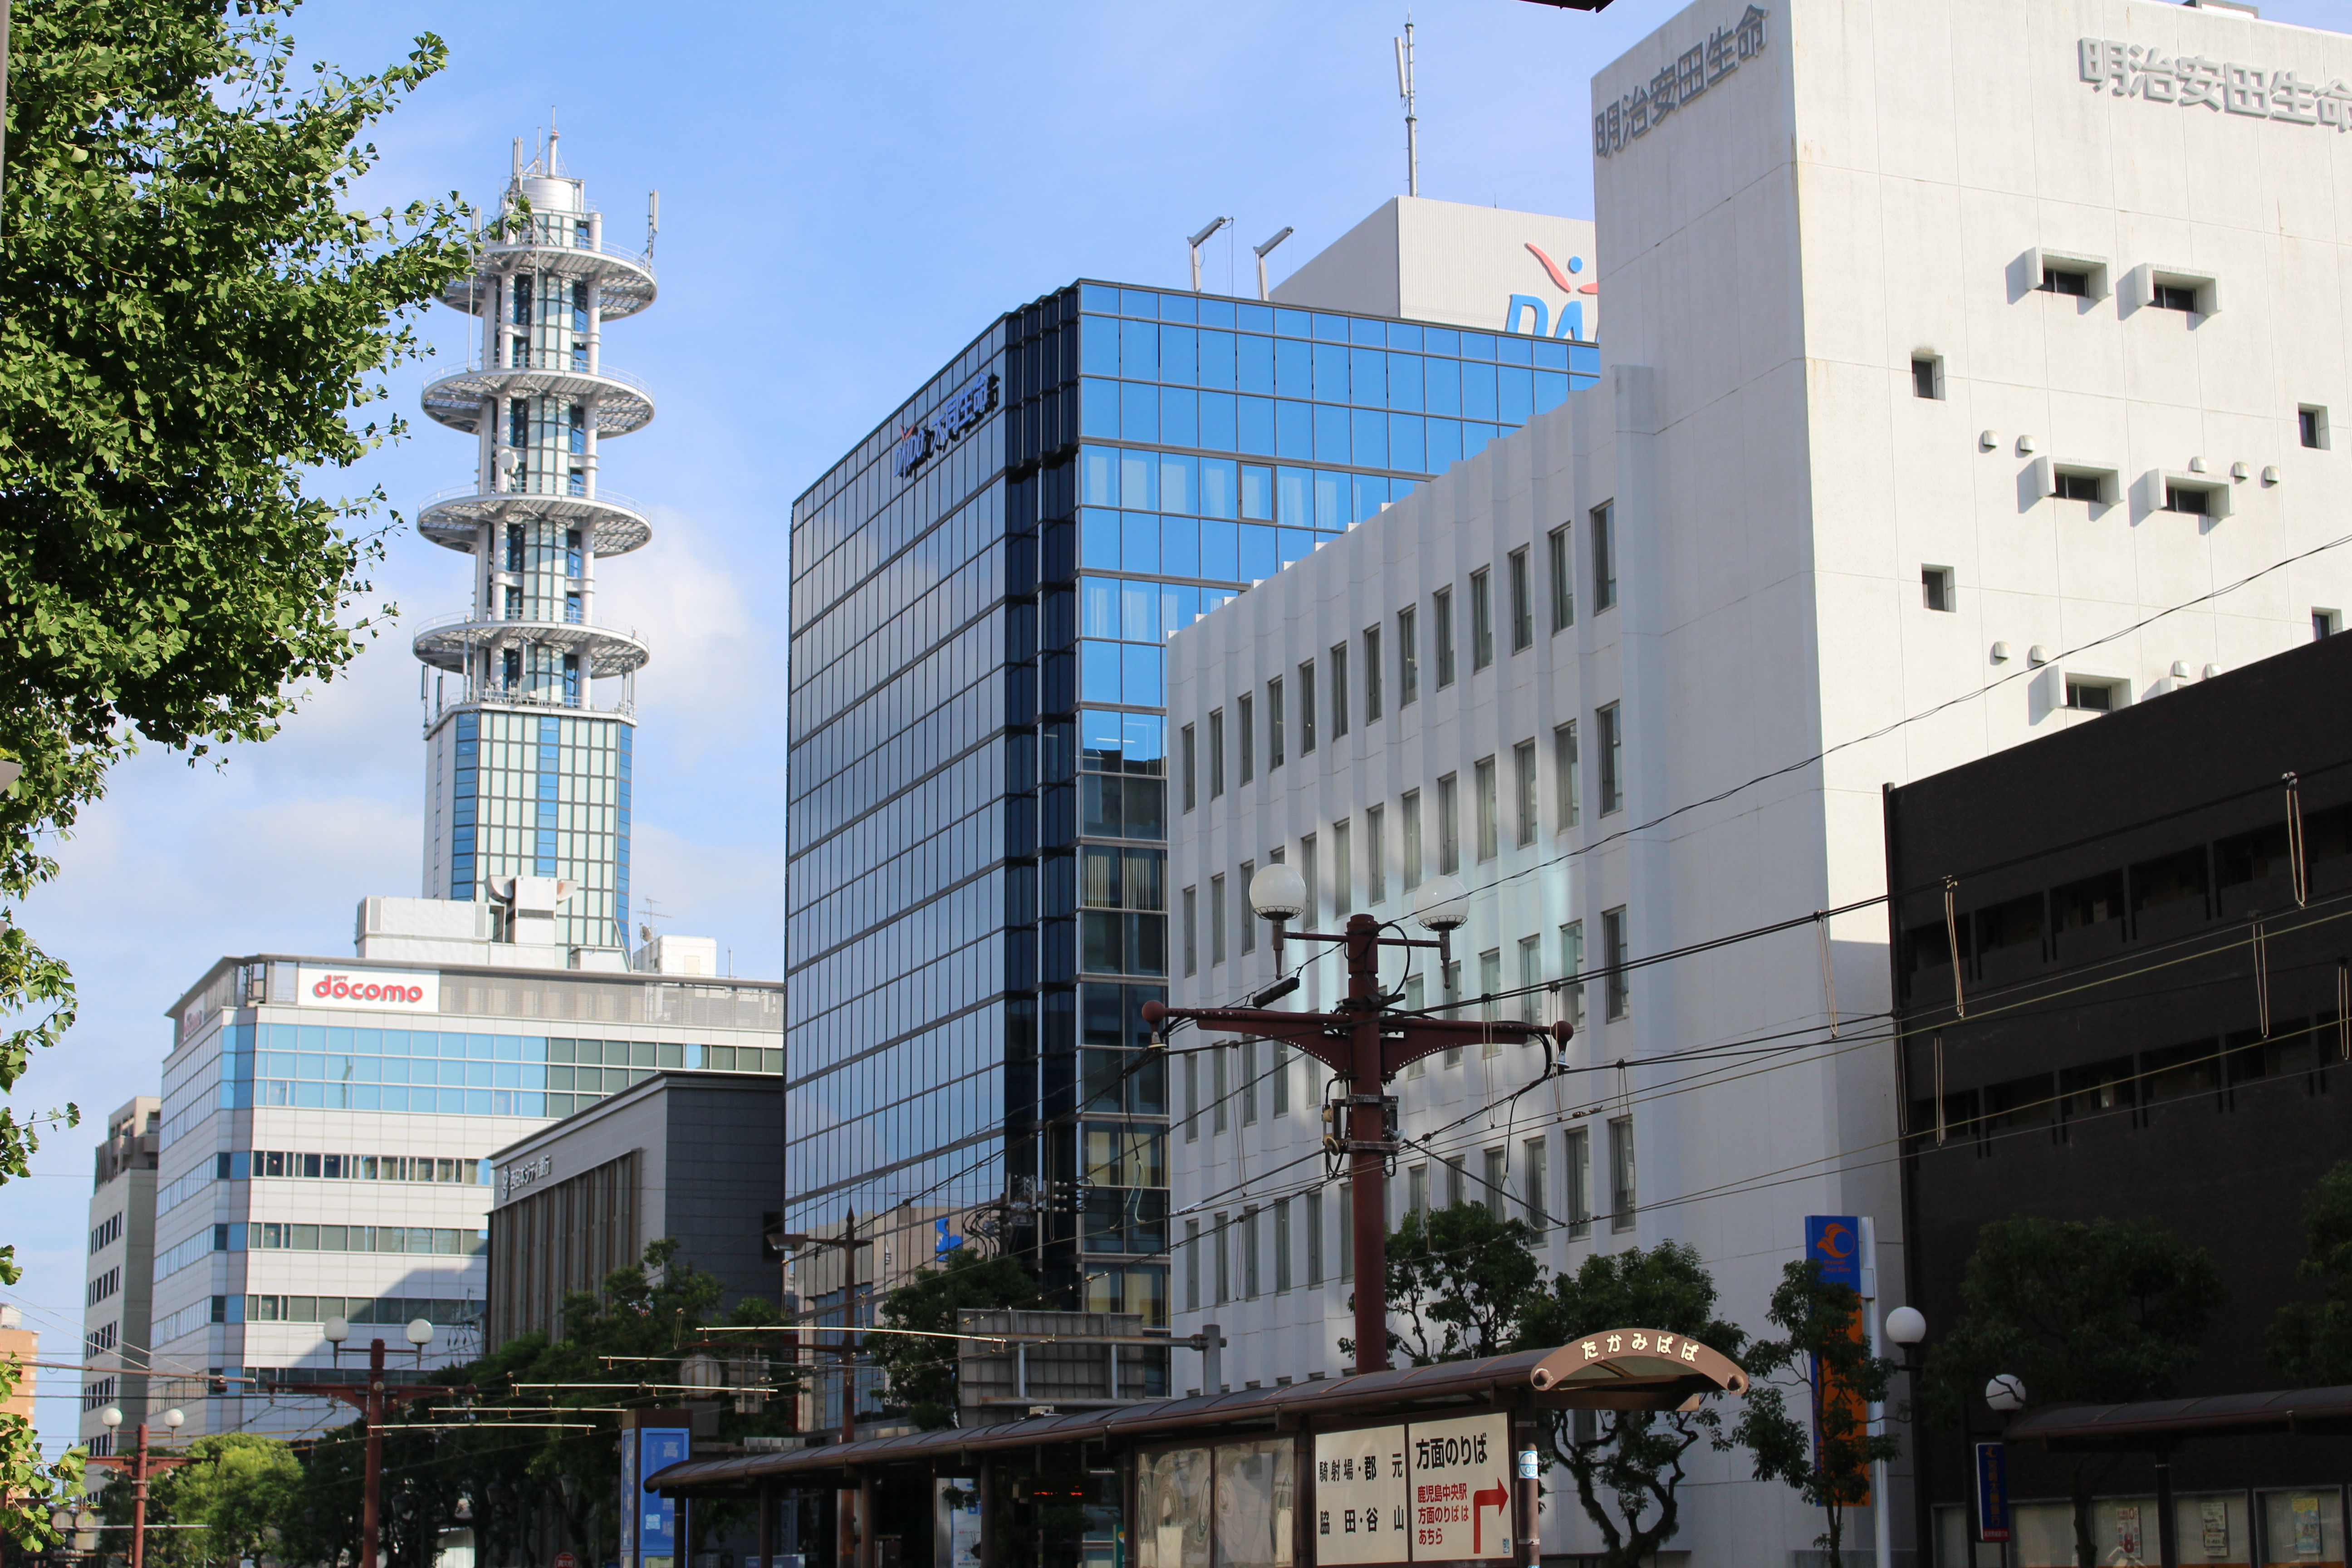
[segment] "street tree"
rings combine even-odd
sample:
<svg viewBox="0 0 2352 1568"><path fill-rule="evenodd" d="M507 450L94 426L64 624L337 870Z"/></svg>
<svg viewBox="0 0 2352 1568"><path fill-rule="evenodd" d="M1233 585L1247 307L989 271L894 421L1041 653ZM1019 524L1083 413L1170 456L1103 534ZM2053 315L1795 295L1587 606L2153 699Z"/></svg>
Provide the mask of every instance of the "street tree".
<svg viewBox="0 0 2352 1568"><path fill-rule="evenodd" d="M2282 1307L2268 1330L2268 1359L2293 1386L2332 1386L2352 1382L2352 1161L2332 1165L2305 1199L2305 1255L2297 1265L2297 1277L2319 1286L2318 1301L2294 1300Z"/></svg>
<svg viewBox="0 0 2352 1568"><path fill-rule="evenodd" d="M1387 1348L1416 1365L1501 1354L1518 1342L1524 1318L1540 1300L1544 1271L1534 1255L1542 1232L1523 1217L1500 1218L1488 1204L1472 1199L1441 1209L1409 1213L1387 1243L1386 1273L1391 1321ZM1353 1343L1343 1342L1343 1353L1353 1355Z"/></svg>
<svg viewBox="0 0 2352 1568"><path fill-rule="evenodd" d="M2099 1220L2083 1222L2018 1216L1985 1225L1962 1277L1960 1314L1928 1354L1921 1383L1926 1414L1943 1426L1958 1426L1991 1377L2007 1373L2020 1378L2033 1404L2121 1404L2168 1397L2195 1364L2203 1337L2227 1295L2220 1268L2210 1255L2149 1222ZM2072 1469L2076 1561L2085 1568L2096 1559L2090 1526L2090 1490L2105 1463L2085 1456Z"/></svg>
<svg viewBox="0 0 2352 1568"><path fill-rule="evenodd" d="M1686 1478L1685 1458L1703 1440L1716 1450L1728 1449L1715 1396L1690 1412L1547 1412L1541 1430L1550 1456L1572 1476L1580 1507L1602 1539L1601 1568L1632 1568L1651 1561L1679 1529L1679 1489ZM1534 1292L1520 1319L1521 1348L1564 1345L1596 1330L1634 1326L1664 1330L1693 1339L1738 1362L1747 1342L1744 1331L1716 1315L1717 1288L1694 1248L1669 1239L1654 1247L1590 1256L1573 1273L1559 1275Z"/></svg>
<svg viewBox="0 0 2352 1568"><path fill-rule="evenodd" d="M1783 1338L1755 1342L1744 1365L1752 1381L1732 1437L1751 1452L1757 1479L1780 1479L1826 1515L1826 1529L1817 1540L1831 1563L1841 1563L1845 1510L1869 1500L1872 1464L1900 1456L1898 1438L1869 1431L1867 1406L1885 1401L1899 1363L1869 1352L1861 1297L1853 1287L1826 1280L1817 1259L1788 1263L1768 1307L1768 1319L1783 1331ZM1790 1394L1802 1395L1810 1422L1790 1411Z"/></svg>
<svg viewBox="0 0 2352 1568"><path fill-rule="evenodd" d="M285 1441L247 1433L221 1433L197 1438L186 1447L187 1463L163 1471L150 1483L146 1520L154 1528L145 1541L145 1559L158 1568L199 1568L207 1563L232 1562L276 1553L286 1529L299 1514L303 1485L302 1463ZM101 1491L99 1512L106 1524L125 1531L132 1521L132 1488L127 1478L117 1478Z"/></svg>
<svg viewBox="0 0 2352 1568"><path fill-rule="evenodd" d="M871 1363L883 1373L889 1396L921 1430L940 1429L957 1425L959 1340L944 1337L957 1332L961 1311L1037 1308L1045 1305L1033 1278L1018 1258L1003 1256L983 1257L968 1244L949 1251L938 1265L925 1268L884 1296L879 1315L883 1326L916 1331L874 1335L869 1342Z"/></svg>

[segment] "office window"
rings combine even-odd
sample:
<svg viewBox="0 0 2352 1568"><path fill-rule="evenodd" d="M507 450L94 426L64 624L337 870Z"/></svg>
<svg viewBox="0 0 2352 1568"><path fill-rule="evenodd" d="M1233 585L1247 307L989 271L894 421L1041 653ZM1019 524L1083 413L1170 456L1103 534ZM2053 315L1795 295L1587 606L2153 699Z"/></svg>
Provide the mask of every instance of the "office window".
<svg viewBox="0 0 2352 1568"><path fill-rule="evenodd" d="M1522 1144L1520 1194L1525 1218L1540 1230L1550 1225L1547 1203L1547 1139L1538 1137L1527 1140Z"/></svg>
<svg viewBox="0 0 2352 1568"><path fill-rule="evenodd" d="M1241 1124L1244 1126L1255 1125L1259 1119L1259 1086L1264 1079L1259 1065L1260 1042L1254 1039L1243 1040L1234 1048L1238 1059L1237 1091L1241 1105Z"/></svg>
<svg viewBox="0 0 2352 1568"><path fill-rule="evenodd" d="M1555 786L1558 793L1557 817L1559 831L1564 831L1578 825L1580 819L1580 769L1576 722L1572 721L1554 728Z"/></svg>
<svg viewBox="0 0 2352 1568"><path fill-rule="evenodd" d="M1210 937L1210 960L1213 966L1225 962L1227 957L1225 879L1222 873L1210 878L1208 919Z"/></svg>
<svg viewBox="0 0 2352 1568"><path fill-rule="evenodd" d="M2168 483L2165 487L2165 510L2205 517L2211 514L2211 492L2204 487L2178 485Z"/></svg>
<svg viewBox="0 0 2352 1568"><path fill-rule="evenodd" d="M1348 819L1339 819L1332 824L1330 830L1332 882L1332 907L1334 922L1343 921L1353 911L1354 897L1352 881L1351 826Z"/></svg>
<svg viewBox="0 0 2352 1568"><path fill-rule="evenodd" d="M1455 1207L1465 1200L1465 1173L1460 1159L1450 1159L1443 1162L1445 1173L1445 1191L1446 1207Z"/></svg>
<svg viewBox="0 0 2352 1568"><path fill-rule="evenodd" d="M1516 744L1514 751L1517 826L1517 843L1522 847L1535 844L1538 832L1538 803L1539 794L1536 742L1532 739Z"/></svg>
<svg viewBox="0 0 2352 1568"><path fill-rule="evenodd" d="M1591 1211L1590 1198L1590 1141L1588 1129L1579 1127L1567 1131L1563 1140L1562 1209L1571 1239L1589 1237L1591 1230Z"/></svg>
<svg viewBox="0 0 2352 1568"><path fill-rule="evenodd" d="M1352 1281L1354 1266L1352 1212L1352 1178L1343 1178L1338 1184L1336 1205L1339 1219L1337 1226L1338 1279L1342 1281Z"/></svg>
<svg viewBox="0 0 2352 1568"><path fill-rule="evenodd" d="M1480 1201L1497 1220L1509 1218L1507 1200L1509 1196L1507 1151L1502 1147L1483 1151L1483 1179Z"/></svg>
<svg viewBox="0 0 2352 1568"><path fill-rule="evenodd" d="M1300 1201L1304 1211L1306 1284L1310 1289L1318 1287L1324 1282L1323 1197L1318 1189L1302 1195Z"/></svg>
<svg viewBox="0 0 2352 1568"><path fill-rule="evenodd" d="M1596 728L1600 754L1600 812L1605 816L1622 808L1623 803L1622 747L1621 711L1620 704L1611 703L1596 710Z"/></svg>
<svg viewBox="0 0 2352 1568"><path fill-rule="evenodd" d="M1939 361L1932 356L1915 355L1911 362L1912 382L1915 397L1932 400L1939 398Z"/></svg>
<svg viewBox="0 0 2352 1568"><path fill-rule="evenodd" d="M1377 905L1385 901L1387 890L1387 872L1385 837L1385 806L1377 805L1367 807L1365 813L1366 838L1365 848L1367 879L1366 896L1368 904Z"/></svg>
<svg viewBox="0 0 2352 1568"><path fill-rule="evenodd" d="M1529 574L1529 552L1526 546L1510 552L1507 557L1509 605L1512 652L1517 653L1531 647L1534 636L1534 621Z"/></svg>
<svg viewBox="0 0 2352 1568"><path fill-rule="evenodd" d="M1602 913L1603 963L1607 972L1604 982L1605 1016L1610 1021L1622 1020L1630 1015L1630 978L1623 968L1627 962L1629 936L1626 907L1621 906Z"/></svg>
<svg viewBox="0 0 2352 1568"><path fill-rule="evenodd" d="M1290 1062L1288 1047L1280 1042L1269 1041L1267 1045L1271 1061L1267 1078L1270 1092L1271 1112L1277 1116L1286 1115L1290 1108Z"/></svg>
<svg viewBox="0 0 2352 1568"><path fill-rule="evenodd" d="M1218 1213L1213 1215L1212 1226L1213 1265L1216 1304L1225 1305L1232 1299L1229 1237L1230 1219L1226 1213Z"/></svg>
<svg viewBox="0 0 2352 1568"><path fill-rule="evenodd" d="M2060 470L2053 475L2054 499L2099 503L2105 500L2105 481L2103 476L2095 472Z"/></svg>
<svg viewBox="0 0 2352 1568"><path fill-rule="evenodd" d="M1322 906L1321 890L1318 877L1318 844L1316 835L1308 834L1301 837L1298 867L1305 888L1305 907L1298 924L1304 929L1314 929L1319 919Z"/></svg>
<svg viewBox="0 0 2352 1568"><path fill-rule="evenodd" d="M2325 449L2329 446L2329 434L2326 409L2315 405L2301 405L2297 413L2298 436L2301 446L2307 448Z"/></svg>
<svg viewBox="0 0 2352 1568"><path fill-rule="evenodd" d="M1499 846L1497 784L1496 760L1490 756L1474 763L1474 779L1477 860L1483 863L1496 858Z"/></svg>
<svg viewBox="0 0 2352 1568"><path fill-rule="evenodd" d="M2193 314L2199 311L2199 289L2195 286L2158 281L2154 283L2152 303L2156 308Z"/></svg>
<svg viewBox="0 0 2352 1568"><path fill-rule="evenodd" d="M1225 758L1224 714L1222 709L1210 713L1208 723L1208 775L1209 795L1213 800L1221 797L1224 790Z"/></svg>
<svg viewBox="0 0 2352 1568"><path fill-rule="evenodd" d="M1439 868L1442 875L1458 875L1460 862L1458 837L1458 791L1456 775L1447 774L1438 779L1436 807L1439 822Z"/></svg>
<svg viewBox="0 0 2352 1568"><path fill-rule="evenodd" d="M1616 605L1618 595L1614 545L1614 519L1613 501L1593 509L1590 515L1593 560L1595 611L1605 611Z"/></svg>
<svg viewBox="0 0 2352 1568"><path fill-rule="evenodd" d="M1548 534L1548 561L1550 603L1550 630L1554 635L1568 628L1574 624L1574 598L1570 531L1569 525L1564 524Z"/></svg>
<svg viewBox="0 0 2352 1568"><path fill-rule="evenodd" d="M1628 1115L1611 1119L1608 1123L1612 1189L1611 1194L1612 1230L1622 1231L1633 1229L1636 1201L1635 1170L1633 1118Z"/></svg>
<svg viewBox="0 0 2352 1568"><path fill-rule="evenodd" d="M1253 781L1255 771L1255 700L1252 695L1243 694L1237 700L1238 783L1245 784Z"/></svg>
<svg viewBox="0 0 2352 1568"><path fill-rule="evenodd" d="M1254 1207L1244 1209L1242 1217L1240 1242L1243 1257L1243 1280L1244 1299L1255 1300L1261 1294L1261 1258L1260 1210Z"/></svg>
<svg viewBox="0 0 2352 1568"><path fill-rule="evenodd" d="M1274 1289L1277 1294L1288 1291L1293 1286L1291 1228L1291 1199L1286 1197L1276 1201L1273 1207ZM1303 1201L1313 1202L1311 1195Z"/></svg>
<svg viewBox="0 0 2352 1568"><path fill-rule="evenodd" d="M1285 760L1285 722L1283 682L1279 677L1266 682L1267 710L1267 747L1269 770L1280 767Z"/></svg>
<svg viewBox="0 0 2352 1568"><path fill-rule="evenodd" d="M1497 1021L1502 1016L1500 995L1504 986L1502 952L1497 948L1483 951L1479 956L1479 977L1482 1018L1488 1021ZM1485 1042L1482 1056L1490 1057L1501 1054L1500 1042L1491 1039Z"/></svg>
<svg viewBox="0 0 2352 1568"><path fill-rule="evenodd" d="M1479 568L1470 574L1471 604L1471 638L1474 671L1483 670L1492 664L1495 657L1491 574L1487 568Z"/></svg>
<svg viewBox="0 0 2352 1568"><path fill-rule="evenodd" d="M1401 855L1402 888L1408 894L1417 889L1423 879L1422 796L1418 790L1404 792L1401 798Z"/></svg>
<svg viewBox="0 0 2352 1568"><path fill-rule="evenodd" d="M1957 608L1953 570L1948 567L1922 566L1923 604L1927 610L1939 612L1954 612Z"/></svg>
<svg viewBox="0 0 2352 1568"><path fill-rule="evenodd" d="M1433 594L1433 627L1436 657L1436 686L1441 689L1453 684L1455 678L1453 601L1451 588L1440 588Z"/></svg>
<svg viewBox="0 0 2352 1568"><path fill-rule="evenodd" d="M2322 640L2336 634L2342 628L2342 614L2337 610L2315 608L2312 612L2312 623L2315 640Z"/></svg>
<svg viewBox="0 0 2352 1568"><path fill-rule="evenodd" d="M1198 1142L1200 1133L1199 1056L1188 1053L1182 1059L1184 1138L1187 1142Z"/></svg>
<svg viewBox="0 0 2352 1568"><path fill-rule="evenodd" d="M1197 974L1198 963L1197 933L1197 889L1189 886L1182 889L1181 901L1182 940L1185 975Z"/></svg>
<svg viewBox="0 0 2352 1568"><path fill-rule="evenodd" d="M1523 938L1518 942L1517 984L1520 992L1514 1016L1526 1019L1537 1018L1540 1004L1540 988L1543 983L1540 935Z"/></svg>
<svg viewBox="0 0 2352 1568"><path fill-rule="evenodd" d="M1564 923L1559 929L1562 967L1562 995L1563 1016L1572 1027L1580 1027L1584 1020L1584 998L1581 980L1584 944L1581 920Z"/></svg>
<svg viewBox="0 0 2352 1568"><path fill-rule="evenodd" d="M1383 685L1381 658L1381 628L1374 625L1364 629L1362 636L1365 693L1364 703L1364 719L1367 723L1376 722L1383 717Z"/></svg>
<svg viewBox="0 0 2352 1568"><path fill-rule="evenodd" d="M1256 868L1254 861L1244 860L1240 863L1238 880L1239 887L1236 917L1239 928L1239 952L1245 956L1255 952L1256 914L1248 905L1248 889Z"/></svg>
<svg viewBox="0 0 2352 1568"><path fill-rule="evenodd" d="M1185 1306L1188 1310L1197 1310L1202 1307L1201 1293L1201 1226L1199 1220L1186 1220L1185 1225L1185 1241L1184 1288Z"/></svg>
<svg viewBox="0 0 2352 1568"><path fill-rule="evenodd" d="M1211 1131L1215 1134L1229 1131L1231 1100L1230 1065L1231 1046L1218 1045L1207 1052L1211 1064Z"/></svg>
<svg viewBox="0 0 2352 1568"><path fill-rule="evenodd" d="M1297 696L1299 710L1299 752L1302 756L1311 753L1315 749L1317 742L1317 705L1314 665L1311 659L1297 666Z"/></svg>
<svg viewBox="0 0 2352 1568"><path fill-rule="evenodd" d="M2124 705L2124 689L2122 682L2096 678L2069 676L2065 682L2065 706L2070 710L2095 712L2109 712Z"/></svg>
<svg viewBox="0 0 2352 1568"><path fill-rule="evenodd" d="M2045 264L2039 288L2043 291L2063 296L2079 298L2090 296L2091 291L2091 275L2084 269Z"/></svg>
<svg viewBox="0 0 2352 1568"><path fill-rule="evenodd" d="M1180 760L1181 773L1182 811L1190 812L1195 808L1195 726L1187 723L1180 730Z"/></svg>
<svg viewBox="0 0 2352 1568"><path fill-rule="evenodd" d="M1349 670L1348 646L1345 642L1330 647L1328 661L1329 673L1331 732L1335 739L1348 735L1349 723L1348 692Z"/></svg>
<svg viewBox="0 0 2352 1568"><path fill-rule="evenodd" d="M1425 1163L1411 1166L1407 1173L1407 1208L1409 1214L1425 1218L1430 1212L1430 1194L1429 1167Z"/></svg>
<svg viewBox="0 0 2352 1568"><path fill-rule="evenodd" d="M1417 700L1420 676L1417 645L1417 609L1409 605L1398 612L1397 618L1400 683L1400 707L1408 706Z"/></svg>
<svg viewBox="0 0 2352 1568"><path fill-rule="evenodd" d="M1448 1017L1458 1017L1461 996L1461 961L1456 961L1441 968L1442 994L1440 1010ZM1458 1047L1443 1052L1443 1063L1448 1068L1459 1066L1463 1058L1463 1053Z"/></svg>

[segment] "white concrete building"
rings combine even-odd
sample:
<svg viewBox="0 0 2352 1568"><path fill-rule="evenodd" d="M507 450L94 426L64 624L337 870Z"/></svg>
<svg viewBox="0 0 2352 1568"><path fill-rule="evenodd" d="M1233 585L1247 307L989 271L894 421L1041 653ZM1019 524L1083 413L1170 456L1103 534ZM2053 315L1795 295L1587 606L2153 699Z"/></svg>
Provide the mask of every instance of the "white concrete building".
<svg viewBox="0 0 2352 1568"><path fill-rule="evenodd" d="M2336 210L2352 173L2352 37L2263 23L2241 9L2110 0L1701 0L1594 79L1598 247L1612 304L1601 381L1171 639L1169 721L1195 758L1171 855L1172 1001L1235 1001L1275 973L1243 902L1249 870L1277 856L1313 869L1321 920L1356 909L1406 920L1413 884L1454 852L1474 899L1455 948L1467 996L1657 956L1794 917L1799 928L1588 983L1570 1074L1490 1111L1536 1076L1533 1049L1467 1054L1397 1081L1408 1135L1391 1206L1540 1181L1553 1268L1604 1249L1685 1239L1712 1264L1728 1313L1753 1327L1811 1213L1876 1217L1883 1302L1901 1295L1893 1055L1869 1021L1889 1006L1885 908L1807 919L1883 893L1880 790L2336 630L2352 593L2352 486L2332 430L2351 404L2352 228ZM1239 1055L1179 1069L1171 1149L1176 1333L1220 1321L1232 1385L1342 1371L1341 1210L1315 1153L1323 1077L1294 1060L1276 1090ZM1749 1483L1745 1458L1696 1454L1677 1549L1697 1563L1759 1562L1810 1546L1821 1522L1784 1489ZM1573 1505L1546 1514L1546 1552L1596 1547ZM1326 959L1298 1005L1340 994ZM1890 1509L1898 1544L1911 1535L1907 1486Z"/></svg>
<svg viewBox="0 0 2352 1568"><path fill-rule="evenodd" d="M112 1432L100 1417L109 1405L118 1405L133 1426L145 1411L161 1100L156 1096L136 1096L107 1118L107 1138L96 1147L93 1191L88 1212L82 1397L79 1424L79 1438L92 1455L111 1452Z"/></svg>

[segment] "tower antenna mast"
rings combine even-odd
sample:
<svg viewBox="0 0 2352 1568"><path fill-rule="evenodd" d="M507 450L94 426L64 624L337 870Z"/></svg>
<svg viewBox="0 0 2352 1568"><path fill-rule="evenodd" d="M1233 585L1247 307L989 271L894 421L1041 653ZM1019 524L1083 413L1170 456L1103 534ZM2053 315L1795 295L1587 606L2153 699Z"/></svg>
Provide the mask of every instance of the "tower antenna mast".
<svg viewBox="0 0 2352 1568"><path fill-rule="evenodd" d="M1393 39L1400 95L1404 101L1408 163L1408 195L1418 197L1418 165L1416 94L1414 69L1414 26L1408 14L1402 37Z"/></svg>

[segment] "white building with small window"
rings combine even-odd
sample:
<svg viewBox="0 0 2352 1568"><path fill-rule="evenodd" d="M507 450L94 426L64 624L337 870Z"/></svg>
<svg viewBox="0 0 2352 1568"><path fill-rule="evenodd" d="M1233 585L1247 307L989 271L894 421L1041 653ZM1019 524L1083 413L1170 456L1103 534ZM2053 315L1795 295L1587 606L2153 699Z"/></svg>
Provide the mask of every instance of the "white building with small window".
<svg viewBox="0 0 2352 1568"><path fill-rule="evenodd" d="M100 1419L105 1407L118 1405L134 1426L145 1410L161 1100L146 1095L134 1097L107 1118L105 1138L94 1150L94 1180L89 1205L81 1391L78 1435L89 1453L110 1453L114 1433Z"/></svg>
<svg viewBox="0 0 2352 1568"><path fill-rule="evenodd" d="M1580 1016L1566 1075L1542 1080L1539 1048L1507 1046L1432 1060L1396 1081L1404 1135L1390 1209L1493 1194L1542 1218L1552 1268L1623 1246L1688 1241L1713 1267L1727 1312L1754 1328L1811 1213L1875 1219L1883 1308L1900 1297L1899 1090L1889 1043L1881 791L2336 631L2352 590L2352 474L2332 447L2352 395L2352 233L2336 196L2352 186L2352 37L2263 22L2244 7L2114 0L1699 0L1595 77L1591 106L1556 106L1592 127L1600 269L1611 301L1601 380L1172 637L1167 670L1179 802L1169 870L1174 1003L1244 1002L1276 977L1264 929L1245 909L1249 875L1278 858L1307 874L1320 930L1359 909L1407 925L1417 882L1457 868L1473 898L1454 947L1464 1013ZM1175 1331L1222 1323L1232 1386L1339 1373L1349 1320L1343 1189L1318 1150L1327 1074L1259 1046L1175 1057L1171 1146ZM1697 1452L1676 1550L1696 1562L1760 1561L1759 1526L1802 1550L1820 1528L1785 1489L1749 1482L1744 1458ZM1596 1550L1574 1504L1546 1513L1546 1552ZM1406 1005L1443 1002L1446 978L1391 959ZM1336 959L1319 960L1288 1005L1326 1005L1341 993ZM1896 1479L1895 1540L1911 1536L1909 1488Z"/></svg>

